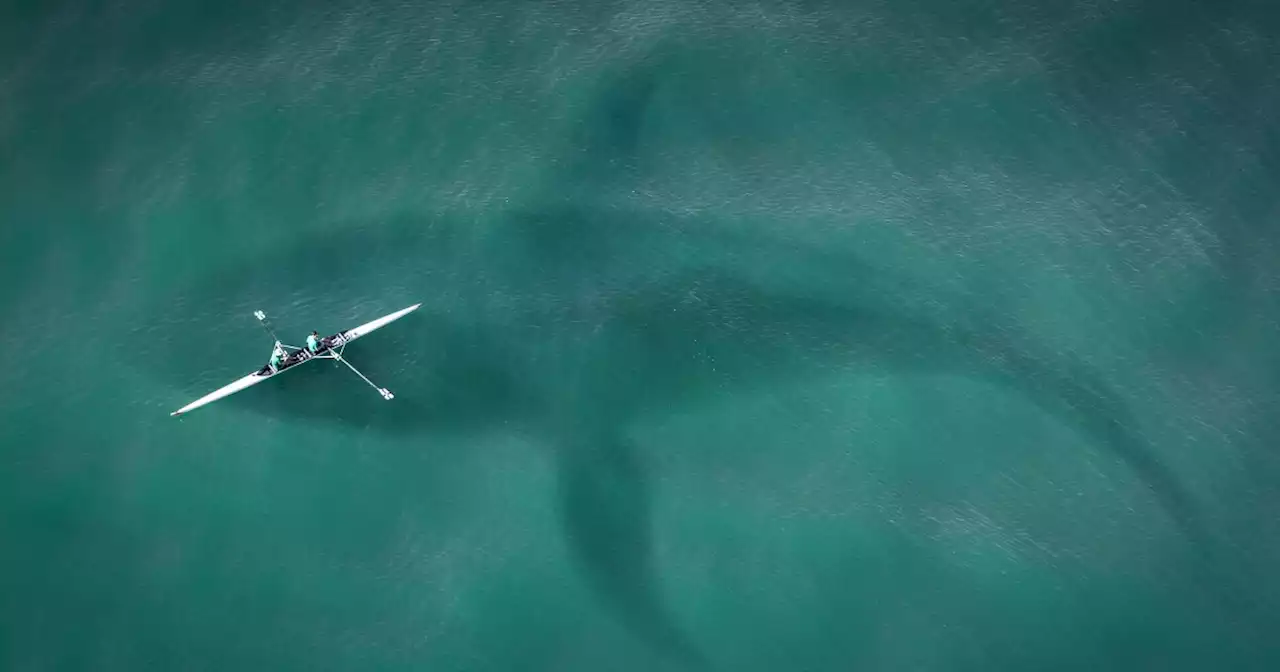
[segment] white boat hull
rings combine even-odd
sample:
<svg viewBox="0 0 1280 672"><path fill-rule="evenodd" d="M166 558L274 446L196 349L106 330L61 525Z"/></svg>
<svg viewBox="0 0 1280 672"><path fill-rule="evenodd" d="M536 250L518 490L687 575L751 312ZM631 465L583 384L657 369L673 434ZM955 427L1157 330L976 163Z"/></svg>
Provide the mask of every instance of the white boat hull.
<svg viewBox="0 0 1280 672"><path fill-rule="evenodd" d="M377 319L341 333L342 339L341 344L349 343L355 340L399 319L418 309L422 305L419 303L383 317Z"/></svg>
<svg viewBox="0 0 1280 672"><path fill-rule="evenodd" d="M268 379L275 374L265 375L255 372L225 386L198 399L170 414L172 416L177 416L218 400L252 386Z"/></svg>
<svg viewBox="0 0 1280 672"><path fill-rule="evenodd" d="M282 373L299 364L319 358L330 358L334 356L325 352L343 346L407 315L421 307L420 303L334 335L328 339L328 347L319 354L305 358L285 368L275 370L265 367L243 377L198 399L170 414L172 416L178 416L248 388ZM384 398L392 398L384 393Z"/></svg>

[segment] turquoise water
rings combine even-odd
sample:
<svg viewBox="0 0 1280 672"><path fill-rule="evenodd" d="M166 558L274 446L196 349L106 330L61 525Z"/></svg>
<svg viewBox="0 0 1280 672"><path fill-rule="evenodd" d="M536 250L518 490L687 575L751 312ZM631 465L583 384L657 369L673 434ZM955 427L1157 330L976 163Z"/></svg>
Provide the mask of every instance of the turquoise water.
<svg viewBox="0 0 1280 672"><path fill-rule="evenodd" d="M394 3L165 5L15 3L0 13L0 606L0 670L994 670L1274 669L1280 664L1276 439L1280 383L1277 203L1278 16L1264 3L805 3ZM349 348L351 361L397 396L388 403L345 370L317 363L176 420L167 413L262 364L271 348L251 312L265 309L287 340L336 331L419 301L423 310Z"/></svg>

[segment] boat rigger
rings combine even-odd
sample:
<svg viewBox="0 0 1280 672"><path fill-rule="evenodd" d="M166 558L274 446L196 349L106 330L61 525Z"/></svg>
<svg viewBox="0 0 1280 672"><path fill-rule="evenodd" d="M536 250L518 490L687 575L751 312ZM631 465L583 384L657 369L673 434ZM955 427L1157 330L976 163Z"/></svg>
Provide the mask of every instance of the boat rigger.
<svg viewBox="0 0 1280 672"><path fill-rule="evenodd" d="M347 360L343 355L345 346L355 340L395 321L418 309L419 303L358 326L318 340L314 352L310 349L283 344L276 336L263 311L256 311L255 315L275 340L272 361L256 371L202 397L171 413L170 416L178 416L218 400L269 379L303 363L319 359L332 359L345 365L363 380L379 392L384 399L390 400L395 397L390 391L375 384Z"/></svg>

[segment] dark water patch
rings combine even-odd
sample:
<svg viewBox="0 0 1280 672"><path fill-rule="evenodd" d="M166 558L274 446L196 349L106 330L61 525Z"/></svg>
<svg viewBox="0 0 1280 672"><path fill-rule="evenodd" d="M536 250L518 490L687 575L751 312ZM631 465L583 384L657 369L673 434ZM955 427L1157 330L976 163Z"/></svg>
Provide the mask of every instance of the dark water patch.
<svg viewBox="0 0 1280 672"><path fill-rule="evenodd" d="M1213 544L1189 495L1146 439L1119 394L1084 365L1036 344L1010 324L973 308L956 311L966 318L942 323L891 307L920 305L919 296L885 296L890 281L862 281L877 271L846 258L844 275L830 279L845 292L779 292L714 268L661 270L647 276L611 275L609 265L565 262L558 246L511 246L502 239L468 240L465 224L405 217L395 223L309 240L268 264L248 263L180 293L205 311L180 327L202 333L227 315L218 306L251 307L244 297L312 291L354 304L377 300L377 279L395 268L396 290L426 301L420 313L353 345L348 354L367 373L397 393L396 401L385 403L346 373L321 364L220 402L293 422L338 423L371 431L425 436L519 430L550 449L559 467L564 530L589 585L645 638L690 659L696 658L659 602L649 560L649 488L642 463L624 437L628 422L743 391L824 374L832 370L952 374L1003 386L1075 429L1126 465L1194 545ZM179 371L195 376L208 359L191 359L183 346L159 347L138 364L154 375L187 387ZM805 254L789 246L772 252L790 267L828 267L829 253ZM570 227L620 217L585 211L559 221ZM637 218L615 231L646 231L644 246L657 245L660 239ZM170 326L157 344L183 342ZM748 246L742 235L734 235L723 246ZM698 244L716 247L716 237L706 234ZM361 317L368 318L399 306L386 305ZM578 292L591 286L601 291L584 296Z"/></svg>
<svg viewBox="0 0 1280 672"><path fill-rule="evenodd" d="M636 179L645 145L646 111L663 84L660 71L643 62L606 82L594 113L586 118L562 190L548 189L543 203L488 215L484 228L463 216L417 214L350 222L289 242L270 254L235 265L174 293L190 308L183 332L233 334L220 330L228 318L260 307L309 328L345 311L353 323L423 300L420 313L351 347L350 358L398 395L388 404L340 371L311 370L220 402L293 423L328 423L424 439L446 433L522 432L549 449L558 468L560 524L586 584L637 637L685 662L702 659L662 601L652 561L652 482L640 451L627 440L627 425L644 416L692 407L746 390L823 375L833 370L951 374L1004 387L1075 430L1128 467L1191 544L1204 547L1214 542L1191 497L1145 436L1119 392L1089 366L1034 339L1012 318L923 283L914 285L851 254L779 242L786 236L758 236L712 214L678 216L610 206L593 200L594 188ZM138 366L153 376L186 387L210 359L188 357L181 333L171 324ZM299 394L312 386L325 386L325 394ZM247 325L233 339L255 331Z"/></svg>

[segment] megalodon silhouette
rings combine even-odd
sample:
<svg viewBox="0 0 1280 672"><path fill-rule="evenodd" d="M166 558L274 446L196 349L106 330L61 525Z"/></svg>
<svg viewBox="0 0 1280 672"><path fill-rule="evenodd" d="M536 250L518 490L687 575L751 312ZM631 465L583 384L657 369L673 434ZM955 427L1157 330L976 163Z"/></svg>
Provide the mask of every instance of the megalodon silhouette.
<svg viewBox="0 0 1280 672"><path fill-rule="evenodd" d="M690 668L711 665L660 599L649 528L650 491L643 454L627 431L633 421L745 388L842 370L959 375L998 385L1026 398L1127 464L1186 535L1205 536L1191 498L1150 447L1119 395L1084 364L1036 343L1015 324L942 291L912 282L857 258L744 232L710 214L676 215L627 210L591 197L590 181L625 180L642 137L645 104L661 80L657 65L644 62L608 84L592 118L584 120L580 157L566 174L583 185L492 218L483 229L459 213L406 213L343 225L217 272L160 300L179 325L154 341L140 367L174 385L174 408L206 390L192 387L209 361L191 357L186 343L240 319L250 335L252 309L281 313L287 297L349 296L360 313L351 324L422 300L418 314L377 335L383 345L357 344L349 355L376 378L408 352L414 367L378 381L397 392L391 403L362 388L338 395L295 393L333 375L316 366L218 402L277 417L416 435L517 430L547 446L557 466L559 509L565 535L587 582L607 607L641 639ZM295 310L319 319L300 302ZM350 324L316 325L337 330Z"/></svg>

